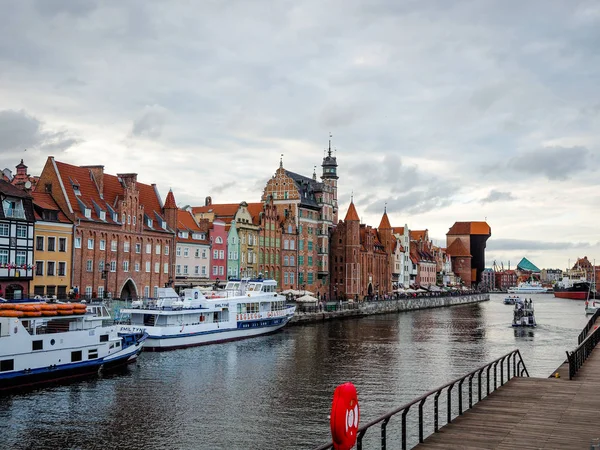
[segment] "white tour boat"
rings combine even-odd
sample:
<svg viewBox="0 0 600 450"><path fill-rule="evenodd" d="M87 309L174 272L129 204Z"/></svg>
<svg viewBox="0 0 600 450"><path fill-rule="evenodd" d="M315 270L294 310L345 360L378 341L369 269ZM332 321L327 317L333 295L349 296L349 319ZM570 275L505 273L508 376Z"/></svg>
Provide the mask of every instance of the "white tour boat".
<svg viewBox="0 0 600 450"><path fill-rule="evenodd" d="M143 345L145 349L154 351L167 350L241 339L275 332L288 323L294 314L295 306L285 304L285 296L276 293L277 284L275 280L258 279L252 280L229 280L224 290L214 291L208 296L199 288L184 289L179 296L172 288L158 288L159 299L133 302L132 307L121 309L120 316L125 322L118 328L123 332L147 332L148 338Z"/></svg>
<svg viewBox="0 0 600 450"><path fill-rule="evenodd" d="M542 286L540 282L534 281L528 281L520 283L515 287L508 287L508 294L531 294L544 293L548 292L548 289Z"/></svg>
<svg viewBox="0 0 600 450"><path fill-rule="evenodd" d="M0 392L16 388L50 383L58 380L76 378L98 374L135 361L142 349L142 344L146 336L143 334L119 333L117 325L113 324L109 312L103 304L89 305L77 303L59 303L53 304L42 302L23 303L3 302L0 306Z"/></svg>
<svg viewBox="0 0 600 450"><path fill-rule="evenodd" d="M591 314L595 314L598 309L600 309L600 301L596 302L596 301L589 302L591 301L586 300L585 305L585 311L586 315Z"/></svg>

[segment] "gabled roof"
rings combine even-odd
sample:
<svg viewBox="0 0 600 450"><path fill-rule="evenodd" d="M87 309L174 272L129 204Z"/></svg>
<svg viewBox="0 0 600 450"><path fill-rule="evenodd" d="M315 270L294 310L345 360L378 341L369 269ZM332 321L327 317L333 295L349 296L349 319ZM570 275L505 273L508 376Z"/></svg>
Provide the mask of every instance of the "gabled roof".
<svg viewBox="0 0 600 450"><path fill-rule="evenodd" d="M532 263L526 258L525 257L518 263L517 267L518 269L533 272L540 272L540 269Z"/></svg>
<svg viewBox="0 0 600 450"><path fill-rule="evenodd" d="M300 198L300 206L314 209L318 209L319 206L315 198L314 194L323 190L321 183L311 178L292 172L285 170L286 175L293 179L299 192Z"/></svg>
<svg viewBox="0 0 600 450"><path fill-rule="evenodd" d="M24 198L31 198L30 194L24 190L14 186L10 183L4 180L0 180L0 193L4 194L11 197Z"/></svg>
<svg viewBox="0 0 600 450"><path fill-rule="evenodd" d="M252 218L252 222L255 226L260 224L260 213L263 212L263 203L247 203L247 209Z"/></svg>
<svg viewBox="0 0 600 450"><path fill-rule="evenodd" d="M383 229L385 230L392 229L387 213L388 212L384 212L380 223L378 229Z"/></svg>
<svg viewBox="0 0 600 450"><path fill-rule="evenodd" d="M186 210L178 209L177 214L177 227L178 231L188 231L188 237L184 238L177 236L177 242L186 242L198 244L203 244L208 245L207 230L202 228L196 221L193 216L191 212ZM205 233L205 239L201 240L197 239L193 239L192 234L196 233Z"/></svg>
<svg viewBox="0 0 600 450"><path fill-rule="evenodd" d="M217 217L222 219L228 217L233 218L238 210L240 205L239 203L231 204L213 204L205 206L195 207L191 208L193 214L204 213L213 213Z"/></svg>
<svg viewBox="0 0 600 450"><path fill-rule="evenodd" d="M450 246L447 247L446 253L453 257L471 257L471 255L465 246L460 239L455 239Z"/></svg>
<svg viewBox="0 0 600 450"><path fill-rule="evenodd" d="M409 233L410 239L413 240L419 241L420 240L426 240L428 230L427 229L425 230L410 230Z"/></svg>
<svg viewBox="0 0 600 450"><path fill-rule="evenodd" d="M491 229L486 222L456 222L448 231L447 235L491 235Z"/></svg>
<svg viewBox="0 0 600 450"><path fill-rule="evenodd" d="M400 234L403 235L404 233L404 227L393 227L392 229L394 233Z"/></svg>
<svg viewBox="0 0 600 450"><path fill-rule="evenodd" d="M33 200L34 210L36 221L42 221L47 220L40 214L43 214L43 211L55 211L57 214L57 222L66 223L72 223L68 218L62 211L49 193L33 191L32 194Z"/></svg>
<svg viewBox="0 0 600 450"><path fill-rule="evenodd" d="M349 207L345 218L344 221L360 221L359 217L356 210L353 202L351 201L350 205Z"/></svg>

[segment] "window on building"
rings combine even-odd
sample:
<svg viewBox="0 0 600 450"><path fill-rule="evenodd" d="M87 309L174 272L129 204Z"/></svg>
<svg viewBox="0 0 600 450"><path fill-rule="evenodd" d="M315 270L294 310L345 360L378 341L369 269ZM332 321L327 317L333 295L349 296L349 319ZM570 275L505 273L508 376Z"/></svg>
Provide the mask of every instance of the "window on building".
<svg viewBox="0 0 600 450"><path fill-rule="evenodd" d="M289 260L289 264L290 266L294 266L295 264L295 260L294 256L290 256Z"/></svg>
<svg viewBox="0 0 600 450"><path fill-rule="evenodd" d="M177 246L176 251L176 256L179 256L177 257L181 256L181 247Z"/></svg>
<svg viewBox="0 0 600 450"><path fill-rule="evenodd" d="M47 250L50 251L55 251L55 237L48 237L47 240Z"/></svg>
<svg viewBox="0 0 600 450"><path fill-rule="evenodd" d="M307 275L307 283L310 285L314 284L313 283L313 273L311 272L310 271Z"/></svg>
<svg viewBox="0 0 600 450"><path fill-rule="evenodd" d="M176 275L180 275L181 273L181 265L177 264L179 265L176 265Z"/></svg>
<svg viewBox="0 0 600 450"><path fill-rule="evenodd" d="M169 263L164 263L163 270L164 273L167 274L168 274L169 270Z"/></svg>
<svg viewBox="0 0 600 450"><path fill-rule="evenodd" d="M298 257L298 264L299 266L303 266L304 264L304 256L300 255Z"/></svg>
<svg viewBox="0 0 600 450"><path fill-rule="evenodd" d="M224 250L219 250L219 259L224 259Z"/></svg>
<svg viewBox="0 0 600 450"><path fill-rule="evenodd" d="M116 265L117 267L116 261L112 260L114 261L111 261L110 266L110 271L112 272L116 272Z"/></svg>
<svg viewBox="0 0 600 450"><path fill-rule="evenodd" d="M160 273L160 264L161 263L157 262L155 264L154 272L156 273Z"/></svg>
<svg viewBox="0 0 600 450"><path fill-rule="evenodd" d="M195 266L194 269L194 273L195 275L199 275L200 273L200 266Z"/></svg>
<svg viewBox="0 0 600 450"><path fill-rule="evenodd" d="M129 252L130 250L130 242L126 240L125 242L124 240L124 252Z"/></svg>
<svg viewBox="0 0 600 450"><path fill-rule="evenodd" d="M16 230L16 236L19 238L26 238L28 237L27 232L27 225L17 225Z"/></svg>
<svg viewBox="0 0 600 450"><path fill-rule="evenodd" d="M141 243L136 243L135 246L135 252L136 254L140 254L141 252Z"/></svg>
<svg viewBox="0 0 600 450"><path fill-rule="evenodd" d="M149 243L147 244L146 245L146 254L151 254L152 246L153 245Z"/></svg>
<svg viewBox="0 0 600 450"><path fill-rule="evenodd" d="M170 246L166 245L164 247L164 255L167 256L169 255L169 247Z"/></svg>
<svg viewBox="0 0 600 450"><path fill-rule="evenodd" d="M10 230L9 225L5 223L1 224L0 225L0 236L9 236Z"/></svg>
<svg viewBox="0 0 600 450"><path fill-rule="evenodd" d="M150 293L150 288L149 286L145 286L144 289L144 297L147 298L149 297Z"/></svg>
<svg viewBox="0 0 600 450"><path fill-rule="evenodd" d="M214 275L218 275L218 266L213 266L212 269L212 274Z"/></svg>
<svg viewBox="0 0 600 450"><path fill-rule="evenodd" d="M200 256L200 249L196 248L195 251L195 258L199 258Z"/></svg>
<svg viewBox="0 0 600 450"><path fill-rule="evenodd" d="M66 238L59 238L59 252L66 252L67 243L66 242Z"/></svg>
<svg viewBox="0 0 600 450"><path fill-rule="evenodd" d="M26 251L18 250L16 252L16 258L15 262L17 266L24 266L26 263Z"/></svg>
<svg viewBox="0 0 600 450"><path fill-rule="evenodd" d="M111 243L111 250L112 252L116 252L118 248L118 244L117 240L112 240Z"/></svg>
<svg viewBox="0 0 600 450"><path fill-rule="evenodd" d="M76 237L74 240L74 247L77 248L81 248L81 239L80 237Z"/></svg>
<svg viewBox="0 0 600 450"><path fill-rule="evenodd" d="M289 265L289 258L286 254L283 259L284 259L284 264L282 265L287 266Z"/></svg>
<svg viewBox="0 0 600 450"><path fill-rule="evenodd" d="M36 239L36 251L43 251L44 249L44 237L42 236L37 236Z"/></svg>
<svg viewBox="0 0 600 450"><path fill-rule="evenodd" d="M188 257L189 255L189 249L188 247L184 247L183 257L184 255L184 257Z"/></svg>
<svg viewBox="0 0 600 450"><path fill-rule="evenodd" d="M188 274L188 265L184 265L183 268L183 274L186 275Z"/></svg>
<svg viewBox="0 0 600 450"><path fill-rule="evenodd" d="M213 253L213 259L216 259L214 260L218 259L219 252L217 251L219 250L214 250Z"/></svg>
<svg viewBox="0 0 600 450"><path fill-rule="evenodd" d="M86 271L88 272L92 272L93 270L93 260L87 260L86 263Z"/></svg>
<svg viewBox="0 0 600 450"><path fill-rule="evenodd" d="M99 248L101 251L105 251L106 247L106 241L103 239L99 241Z"/></svg>
<svg viewBox="0 0 600 450"><path fill-rule="evenodd" d="M219 275L224 275L224 266L219 266Z"/></svg>
<svg viewBox="0 0 600 450"><path fill-rule="evenodd" d="M44 261L36 261L36 270L35 275L38 276L43 276L44 274Z"/></svg>
<svg viewBox="0 0 600 450"><path fill-rule="evenodd" d="M94 249L94 239L90 238L87 241L87 248L90 249ZM50 248L50 242L48 242L48 248ZM50 238L49 239L50 241Z"/></svg>
<svg viewBox="0 0 600 450"><path fill-rule="evenodd" d="M140 270L140 263L135 263L135 272L139 272ZM134 217L135 219L135 216Z"/></svg>
<svg viewBox="0 0 600 450"><path fill-rule="evenodd" d="M124 262L123 260L123 270L124 272L128 272L129 270L129 261L125 260Z"/></svg>
<svg viewBox="0 0 600 450"><path fill-rule="evenodd" d="M151 273L151 262L147 261L145 265L145 272L149 273L150 271Z"/></svg>
<svg viewBox="0 0 600 450"><path fill-rule="evenodd" d="M206 266L201 266L201 275L206 276L206 268L207 270Z"/></svg>
<svg viewBox="0 0 600 450"><path fill-rule="evenodd" d="M295 275L292 271L289 275L290 280L290 284L294 284L294 281Z"/></svg>
<svg viewBox="0 0 600 450"><path fill-rule="evenodd" d="M98 270L99 272L103 272L104 271L104 267L105 265L104 260L99 260L98 265Z"/></svg>
<svg viewBox="0 0 600 450"><path fill-rule="evenodd" d="M313 243L312 241L308 241L308 251L312 251L313 249Z"/></svg>
<svg viewBox="0 0 600 450"><path fill-rule="evenodd" d="M159 244L158 243L155 247L155 253L156 255L160 255L161 253L161 245Z"/></svg>
<svg viewBox="0 0 600 450"><path fill-rule="evenodd" d="M202 249L202 259L207 259L207 251L206 249Z"/></svg>
<svg viewBox="0 0 600 450"><path fill-rule="evenodd" d="M218 244L222 244L223 242L223 240L219 235L216 239L216 243Z"/></svg>
<svg viewBox="0 0 600 450"><path fill-rule="evenodd" d="M154 290L153 288L154 294L154 298L157 298L158 296L158 286L154 286Z"/></svg>
<svg viewBox="0 0 600 450"><path fill-rule="evenodd" d="M104 298L104 288L103 286L99 286L98 289L98 297L100 298Z"/></svg>

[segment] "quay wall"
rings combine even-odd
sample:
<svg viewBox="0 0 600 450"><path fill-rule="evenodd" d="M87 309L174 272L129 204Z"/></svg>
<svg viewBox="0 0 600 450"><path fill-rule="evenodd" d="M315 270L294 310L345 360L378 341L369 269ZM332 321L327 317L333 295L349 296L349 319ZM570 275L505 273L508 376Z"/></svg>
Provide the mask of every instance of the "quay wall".
<svg viewBox="0 0 600 450"><path fill-rule="evenodd" d="M288 325L298 325L315 322L380 314L385 314L424 309L445 307L475 303L490 300L489 294L484 294L473 294L457 296L439 297L421 297L392 300L372 301L349 304L343 303L341 310L337 304L337 309L333 311L320 310L318 307L314 308L298 308Z"/></svg>

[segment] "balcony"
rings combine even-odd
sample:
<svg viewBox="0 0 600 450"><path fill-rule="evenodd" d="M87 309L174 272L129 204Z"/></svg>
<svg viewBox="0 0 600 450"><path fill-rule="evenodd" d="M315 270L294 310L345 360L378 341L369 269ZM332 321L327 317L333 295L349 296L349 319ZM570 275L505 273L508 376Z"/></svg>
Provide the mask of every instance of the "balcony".
<svg viewBox="0 0 600 450"><path fill-rule="evenodd" d="M6 218L11 218L24 219L26 218L25 214L24 209L20 208L4 208L4 214Z"/></svg>

